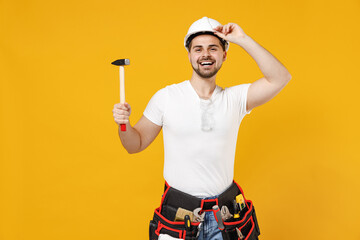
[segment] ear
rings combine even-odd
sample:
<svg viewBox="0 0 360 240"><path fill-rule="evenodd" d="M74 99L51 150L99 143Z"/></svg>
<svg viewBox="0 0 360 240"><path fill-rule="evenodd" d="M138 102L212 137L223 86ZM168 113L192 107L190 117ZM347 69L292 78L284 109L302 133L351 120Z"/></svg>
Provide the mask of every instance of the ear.
<svg viewBox="0 0 360 240"><path fill-rule="evenodd" d="M190 55L190 50L188 50L188 54L189 62L191 60Z"/></svg>
<svg viewBox="0 0 360 240"><path fill-rule="evenodd" d="M223 56L223 60L224 62L227 58L227 52L225 50Z"/></svg>

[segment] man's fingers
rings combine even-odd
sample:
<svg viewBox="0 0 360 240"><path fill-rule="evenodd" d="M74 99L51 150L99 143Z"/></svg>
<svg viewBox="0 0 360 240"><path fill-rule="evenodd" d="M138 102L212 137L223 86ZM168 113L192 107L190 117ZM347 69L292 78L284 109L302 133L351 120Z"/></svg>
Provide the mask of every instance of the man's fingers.
<svg viewBox="0 0 360 240"><path fill-rule="evenodd" d="M212 29L216 31L215 33L223 33L224 29L225 29L224 26L218 26L215 28Z"/></svg>
<svg viewBox="0 0 360 240"><path fill-rule="evenodd" d="M121 104L123 103L118 103L114 105L114 109L118 109L129 110L131 109L130 105L127 103Z"/></svg>
<svg viewBox="0 0 360 240"><path fill-rule="evenodd" d="M114 107L113 112L124 111L130 112L130 109L129 109L125 107L118 107L120 108L115 108Z"/></svg>
<svg viewBox="0 0 360 240"><path fill-rule="evenodd" d="M213 29L215 30L219 33L220 31L225 36L233 31L236 25L237 24L231 23L229 23L223 26L219 26Z"/></svg>
<svg viewBox="0 0 360 240"><path fill-rule="evenodd" d="M123 115L117 115L115 116L114 114L114 119L117 124L124 124L128 122L129 120L129 116Z"/></svg>
<svg viewBox="0 0 360 240"><path fill-rule="evenodd" d="M217 27L213 29L220 32L221 32L223 27L224 26L217 26Z"/></svg>
<svg viewBox="0 0 360 240"><path fill-rule="evenodd" d="M114 109L113 112L114 114L123 115L129 116L130 114L131 113L127 110Z"/></svg>
<svg viewBox="0 0 360 240"><path fill-rule="evenodd" d="M227 23L225 30L226 28L225 32L225 36L226 35L232 32L232 27L233 27L231 23L229 23L228 25Z"/></svg>
<svg viewBox="0 0 360 240"><path fill-rule="evenodd" d="M117 103L116 105L115 103L113 110L112 109L114 119L117 124L125 124L129 122L129 117L131 113L131 108L129 104L127 103Z"/></svg>
<svg viewBox="0 0 360 240"><path fill-rule="evenodd" d="M216 30L216 32L213 33L222 38L226 37L225 36L221 31L218 31L215 29L213 30Z"/></svg>
<svg viewBox="0 0 360 240"><path fill-rule="evenodd" d="M129 122L129 120L119 119L115 119L115 122L118 124L125 124Z"/></svg>
<svg viewBox="0 0 360 240"><path fill-rule="evenodd" d="M115 121L119 121L128 120L128 116L122 115L118 115L120 116L114 116Z"/></svg>
<svg viewBox="0 0 360 240"><path fill-rule="evenodd" d="M222 32L223 34L227 35L228 31L228 25L225 25Z"/></svg>
<svg viewBox="0 0 360 240"><path fill-rule="evenodd" d="M231 24L227 24L223 26L219 26L213 29L216 31L215 34L222 38L223 38L229 33L232 31Z"/></svg>

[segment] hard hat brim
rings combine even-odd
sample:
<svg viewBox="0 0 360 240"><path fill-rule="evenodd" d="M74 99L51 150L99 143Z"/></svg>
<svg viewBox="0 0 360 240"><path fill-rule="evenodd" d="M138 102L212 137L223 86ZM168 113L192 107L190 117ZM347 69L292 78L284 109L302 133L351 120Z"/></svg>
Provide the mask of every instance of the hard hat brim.
<svg viewBox="0 0 360 240"><path fill-rule="evenodd" d="M185 47L189 52L189 46L192 40L196 37L200 35L211 35L217 37L222 44L223 44L225 51L227 51L229 47L229 42L218 36L213 32L209 31L198 31L200 32L193 33L186 36L185 41Z"/></svg>

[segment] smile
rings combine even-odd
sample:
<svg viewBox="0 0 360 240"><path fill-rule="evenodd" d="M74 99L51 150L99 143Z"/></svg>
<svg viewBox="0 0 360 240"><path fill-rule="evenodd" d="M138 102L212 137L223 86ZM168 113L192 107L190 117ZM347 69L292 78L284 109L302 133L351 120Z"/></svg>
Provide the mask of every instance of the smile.
<svg viewBox="0 0 360 240"><path fill-rule="evenodd" d="M214 62L213 62L203 61L205 62L201 62L200 65L205 66L210 66L214 64Z"/></svg>

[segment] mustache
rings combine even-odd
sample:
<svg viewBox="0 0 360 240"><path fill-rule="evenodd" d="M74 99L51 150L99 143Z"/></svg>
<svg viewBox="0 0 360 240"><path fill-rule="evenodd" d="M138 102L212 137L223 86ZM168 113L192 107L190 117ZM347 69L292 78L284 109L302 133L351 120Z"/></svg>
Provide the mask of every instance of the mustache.
<svg viewBox="0 0 360 240"><path fill-rule="evenodd" d="M214 59L210 57L204 57L206 58L202 58L197 61L197 63L200 63L204 61L211 61L215 62L215 59Z"/></svg>

